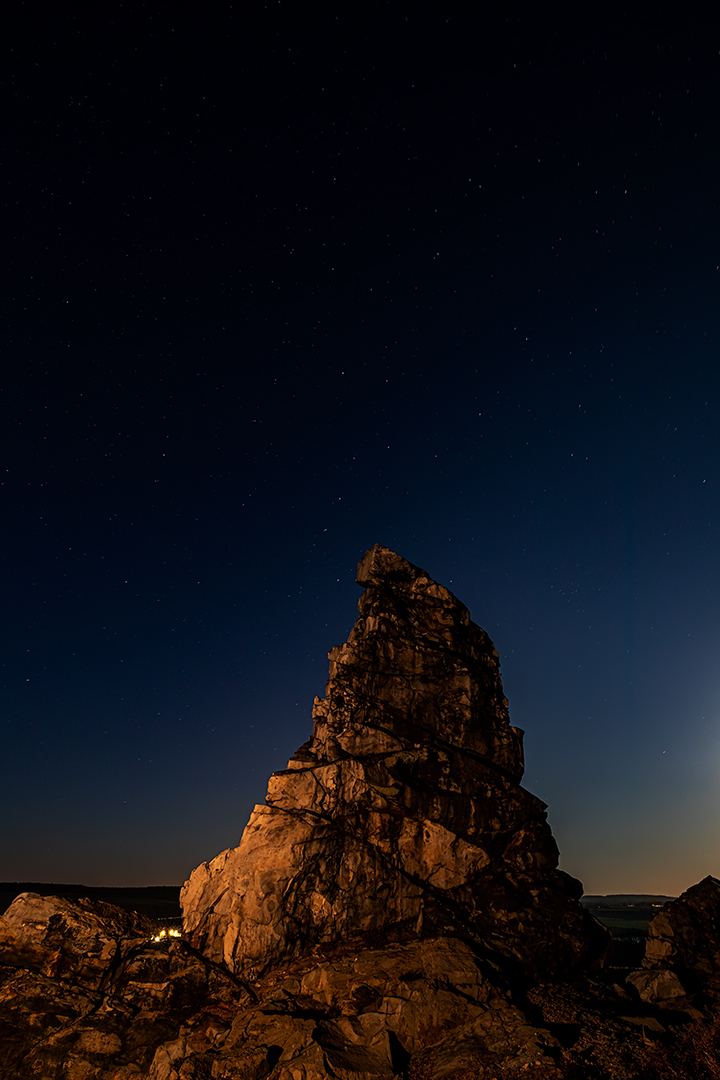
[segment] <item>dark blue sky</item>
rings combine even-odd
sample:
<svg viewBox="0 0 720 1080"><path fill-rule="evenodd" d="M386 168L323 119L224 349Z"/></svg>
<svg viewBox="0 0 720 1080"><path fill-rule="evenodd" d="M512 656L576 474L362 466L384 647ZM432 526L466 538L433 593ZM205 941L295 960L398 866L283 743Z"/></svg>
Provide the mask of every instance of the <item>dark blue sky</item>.
<svg viewBox="0 0 720 1080"><path fill-rule="evenodd" d="M252 805L264 798L267 779L310 734L312 697L323 693L329 648L345 640L356 615L355 563L374 542L389 545L453 590L497 643L513 722L526 730L527 787L546 801L565 867L593 891L677 892L720 868L719 594L717 559L720 495L718 26L656 16L652 27L613 11L557 25L516 5L479 27L463 5L425 15L398 3L306 10L271 4L216 5L190 19L139 5L117 6L87 22L63 10L17 28L4 61L3 246L3 630L0 878L129 885L180 883L196 864L237 843Z"/></svg>

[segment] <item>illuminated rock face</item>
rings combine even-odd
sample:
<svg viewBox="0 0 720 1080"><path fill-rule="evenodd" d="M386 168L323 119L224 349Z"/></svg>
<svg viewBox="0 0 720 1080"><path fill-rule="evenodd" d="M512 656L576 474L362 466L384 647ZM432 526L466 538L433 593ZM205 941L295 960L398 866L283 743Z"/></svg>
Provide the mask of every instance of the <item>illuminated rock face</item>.
<svg viewBox="0 0 720 1080"><path fill-rule="evenodd" d="M467 608L425 572L378 545L361 559L356 581L366 588L359 602L360 615L345 644L332 650L325 699L315 700L313 734L284 769L270 777L266 804L255 808L240 843L195 870L181 892L186 933L196 948L241 976L257 974L317 949L355 942L401 942L450 934L469 940L497 962L539 978L564 973L602 948L605 939L577 902L583 888L557 868L558 851L545 817L545 804L519 786L523 771L522 732L510 725L497 654L487 634L471 621Z"/></svg>
<svg viewBox="0 0 720 1080"><path fill-rule="evenodd" d="M288 1080L389 1080L405 1073L441 1080L481 1061L491 1070L551 1068L562 1048L546 1026L539 1027L524 1013L527 983L560 975L602 951L607 936L576 902L582 887L556 869L557 851L540 801L519 787L523 769L520 731L510 726L493 645L462 604L420 570L384 548L375 547L359 564L360 616L345 645L332 651L326 698L315 702L313 735L283 771L271 776L266 804L255 809L239 846L196 869L182 892L188 942L159 936L147 921L105 904L21 894L0 922L0 1076L111 1080L190 1080L218 1076Z"/></svg>
<svg viewBox="0 0 720 1080"><path fill-rule="evenodd" d="M87 900L72 901L25 892L18 895L0 922L0 966L33 969L44 977L71 981L75 985L96 990L105 982L108 967L118 965L127 950L148 939L152 928L149 921L134 913L127 913L109 904Z"/></svg>

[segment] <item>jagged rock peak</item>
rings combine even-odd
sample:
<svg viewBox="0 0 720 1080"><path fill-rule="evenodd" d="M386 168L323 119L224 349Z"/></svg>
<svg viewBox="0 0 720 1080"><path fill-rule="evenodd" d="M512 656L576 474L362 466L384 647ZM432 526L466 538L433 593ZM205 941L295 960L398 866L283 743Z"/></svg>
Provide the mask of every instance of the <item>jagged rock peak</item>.
<svg viewBox="0 0 720 1080"><path fill-rule="evenodd" d="M306 767L314 760L331 761L341 757L384 753L436 743L479 754L489 764L518 780L523 775L522 731L509 725L507 704L500 679L498 655L488 635L471 621L468 609L447 589L433 581L426 572L379 544L367 552L358 566L357 582L366 588L358 604L360 615L345 644L329 651L330 668L325 700L315 699L313 736L288 767Z"/></svg>
<svg viewBox="0 0 720 1080"><path fill-rule="evenodd" d="M377 543L365 553L357 566L356 581L360 586L401 587L415 584L420 588L431 587L431 595L437 595L465 610L464 606L444 587L434 582L425 571L406 560L401 556Z"/></svg>
<svg viewBox="0 0 720 1080"><path fill-rule="evenodd" d="M194 946L240 975L265 971L293 957L374 940L405 941L451 933L471 941L490 960L544 977L571 969L604 944L604 937L578 904L582 886L557 869L558 851L545 818L545 804L518 785L523 772L522 733L510 725L494 645L460 601L424 571L378 544L361 559L356 580L366 588L359 602L359 616L345 644L332 650L325 699L315 699L313 733L284 769L270 777L266 803L255 808L239 845L194 870L181 895L186 930Z"/></svg>

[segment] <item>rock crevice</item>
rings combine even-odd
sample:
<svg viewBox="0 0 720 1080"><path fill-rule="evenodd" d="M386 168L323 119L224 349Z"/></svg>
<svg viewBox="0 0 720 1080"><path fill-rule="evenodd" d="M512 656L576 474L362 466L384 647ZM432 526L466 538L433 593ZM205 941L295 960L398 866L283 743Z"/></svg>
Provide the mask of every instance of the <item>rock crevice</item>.
<svg viewBox="0 0 720 1080"><path fill-rule="evenodd" d="M366 589L359 600L359 616L345 644L332 648L325 698L314 701L312 734L283 769L270 778L266 803L255 808L239 845L196 869L181 893L186 931L195 946L239 973L264 971L321 946L362 940L373 934L400 941L452 932L535 976L553 976L571 969L601 949L601 935L579 905L580 885L557 870L558 851L545 817L546 805L519 785L524 771L521 731L510 724L495 647L461 602L418 567L378 544L361 559L356 580Z"/></svg>

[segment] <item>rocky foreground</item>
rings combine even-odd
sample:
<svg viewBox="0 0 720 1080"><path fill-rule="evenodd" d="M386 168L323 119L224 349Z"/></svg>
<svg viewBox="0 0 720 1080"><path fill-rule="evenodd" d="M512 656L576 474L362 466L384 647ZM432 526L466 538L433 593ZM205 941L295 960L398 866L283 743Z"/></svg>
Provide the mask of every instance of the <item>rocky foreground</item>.
<svg viewBox="0 0 720 1080"><path fill-rule="evenodd" d="M315 699L313 735L270 781L265 805L256 807L239 845L197 868L183 888L184 936L159 938L151 921L104 903L20 894L0 921L0 1078L55 1080L264 1080L366 1080L512 1077L720 1077L720 1053L713 1012L720 1002L720 882L710 877L661 910L653 921L642 971L626 972L606 967L609 935L578 903L582 885L557 869L558 855L542 802L522 788L522 733L510 725L494 646L454 595L385 547L374 547L359 564L360 614L346 644L332 651L325 699Z"/></svg>

